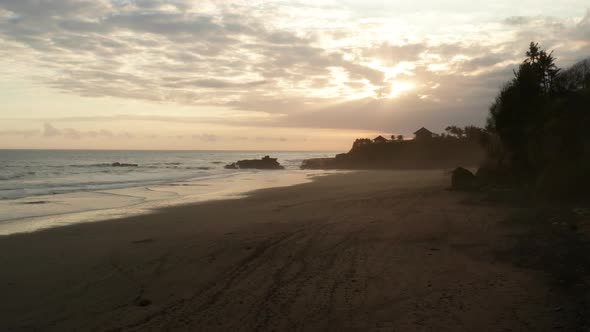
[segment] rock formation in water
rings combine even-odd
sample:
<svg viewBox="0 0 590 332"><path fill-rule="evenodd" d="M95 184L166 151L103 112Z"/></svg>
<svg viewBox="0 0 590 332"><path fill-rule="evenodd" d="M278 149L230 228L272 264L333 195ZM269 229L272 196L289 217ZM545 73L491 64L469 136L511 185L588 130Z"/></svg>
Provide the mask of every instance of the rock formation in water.
<svg viewBox="0 0 590 332"><path fill-rule="evenodd" d="M260 169L271 170L284 169L277 160L277 158L271 158L268 156L266 156L261 159L245 160L241 160L234 163L229 164L224 167L227 169Z"/></svg>

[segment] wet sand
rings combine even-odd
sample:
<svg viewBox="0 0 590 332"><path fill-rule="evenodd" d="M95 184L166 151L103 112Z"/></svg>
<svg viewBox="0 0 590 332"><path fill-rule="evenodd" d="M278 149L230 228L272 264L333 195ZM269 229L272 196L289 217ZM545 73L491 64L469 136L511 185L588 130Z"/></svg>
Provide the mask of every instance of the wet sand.
<svg viewBox="0 0 590 332"><path fill-rule="evenodd" d="M218 201L166 209L154 214L117 220L61 227L32 233L0 237L0 331L163 331L167 330L200 331L548 331L560 328L566 330L583 321L571 322L575 303L556 285L551 271L526 264L519 247L528 229L507 222L518 209L495 205L471 203L471 194L448 192L449 177L442 171L371 171L321 177L310 183L284 188L266 189L239 200Z"/></svg>

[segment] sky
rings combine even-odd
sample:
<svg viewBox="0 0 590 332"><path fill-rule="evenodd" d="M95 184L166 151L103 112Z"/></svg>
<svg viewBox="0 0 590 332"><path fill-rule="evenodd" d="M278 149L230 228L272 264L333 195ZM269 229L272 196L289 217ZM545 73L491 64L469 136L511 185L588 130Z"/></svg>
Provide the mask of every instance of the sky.
<svg viewBox="0 0 590 332"><path fill-rule="evenodd" d="M542 48L554 50L558 65L564 68L590 56L590 3L586 0L504 0L480 2L470 0L404 1L345 0L258 1L204 0L0 0L0 148L70 149L281 150L347 151L355 138L399 134L409 137L422 126L441 133L447 125L484 125L487 112L500 86L509 80L531 41L539 42Z"/></svg>

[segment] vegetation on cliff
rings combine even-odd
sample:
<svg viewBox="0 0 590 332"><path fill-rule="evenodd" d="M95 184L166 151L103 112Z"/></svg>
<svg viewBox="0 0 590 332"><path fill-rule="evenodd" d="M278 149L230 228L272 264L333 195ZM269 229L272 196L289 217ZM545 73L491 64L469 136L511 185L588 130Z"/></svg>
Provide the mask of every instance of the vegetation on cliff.
<svg viewBox="0 0 590 332"><path fill-rule="evenodd" d="M514 72L514 78L502 87L490 109L487 127L490 136L485 146L488 153L488 159L484 168L486 174L493 175L495 181L500 179L506 182L530 188L538 195L565 196L585 193L590 185L590 96L590 59L580 62L565 71L557 67L553 53L541 49L537 43L531 43L526 54L526 58Z"/></svg>
<svg viewBox="0 0 590 332"><path fill-rule="evenodd" d="M449 126L446 133L438 135L431 132L424 128L416 132L416 138L411 140L404 140L397 136L389 140L381 136L374 139L365 138L356 140L348 153L338 155L334 158L313 159L304 161L302 165L303 169L400 169L449 168L457 165L476 166L483 160L485 154L480 142L485 142L490 138L484 129L473 126L462 128L454 126Z"/></svg>

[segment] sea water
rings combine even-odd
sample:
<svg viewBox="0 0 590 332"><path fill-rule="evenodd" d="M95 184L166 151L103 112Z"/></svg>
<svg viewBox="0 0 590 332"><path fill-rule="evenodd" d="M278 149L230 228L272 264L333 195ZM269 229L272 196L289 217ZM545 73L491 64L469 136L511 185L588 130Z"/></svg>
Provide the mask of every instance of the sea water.
<svg viewBox="0 0 590 332"><path fill-rule="evenodd" d="M265 188L290 185L309 181L310 177L324 173L316 171L303 171L299 169L303 159L334 156L336 152L257 152L183 151L99 151L31 150L0 150L0 235L33 231L45 228L82 222L111 219L149 212L154 209L166 206L224 198L238 197L248 191ZM285 171L241 170L225 169L224 166L237 160L260 158L266 155L276 158L285 167ZM138 166L113 166L114 163L130 164Z"/></svg>

